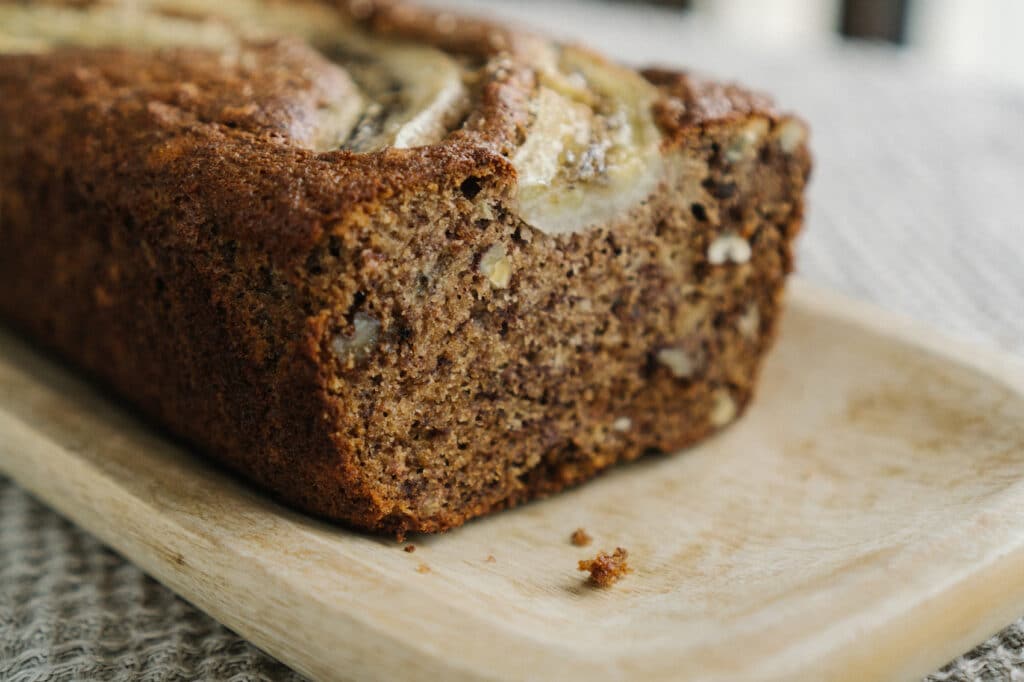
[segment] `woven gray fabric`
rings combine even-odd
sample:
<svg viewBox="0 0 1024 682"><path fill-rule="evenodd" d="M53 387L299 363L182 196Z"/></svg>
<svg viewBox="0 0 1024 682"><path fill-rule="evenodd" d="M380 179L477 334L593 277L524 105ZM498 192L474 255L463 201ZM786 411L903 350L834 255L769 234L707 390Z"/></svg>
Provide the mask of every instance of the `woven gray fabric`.
<svg viewBox="0 0 1024 682"><path fill-rule="evenodd" d="M45 507L6 479L0 477L0 680L20 681L41 680L299 680L298 676L181 599L90 536Z"/></svg>
<svg viewBox="0 0 1024 682"><path fill-rule="evenodd" d="M1024 221L1016 202L1024 172L1024 94L991 84L944 77L909 58L880 48L826 46L767 57L708 33L700 24L660 10L630 10L565 2L543 2L504 6L503 11L608 48L617 56L630 61L693 65L699 70L744 81L775 94L786 107L802 112L812 124L817 162L807 231L800 245L800 269L807 278L923 320L948 334L979 340L1024 355ZM142 679L285 680L298 677L169 592L77 528L41 506L7 480L0 477L0 680ZM1024 619L927 679L936 682L1024 680Z"/></svg>

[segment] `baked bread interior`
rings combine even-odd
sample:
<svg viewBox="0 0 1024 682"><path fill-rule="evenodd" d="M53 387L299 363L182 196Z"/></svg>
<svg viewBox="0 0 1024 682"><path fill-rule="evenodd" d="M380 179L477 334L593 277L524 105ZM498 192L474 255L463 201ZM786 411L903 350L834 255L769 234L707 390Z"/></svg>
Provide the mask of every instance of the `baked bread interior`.
<svg viewBox="0 0 1024 682"><path fill-rule="evenodd" d="M447 530L474 517L562 489L645 453L677 451L732 423L747 407L778 320L810 166L806 126L758 95L670 70L634 71L586 49L479 20L395 3L249 0L97 2L0 3L0 311L7 320L92 374L173 432L296 507L361 528L392 533Z"/></svg>

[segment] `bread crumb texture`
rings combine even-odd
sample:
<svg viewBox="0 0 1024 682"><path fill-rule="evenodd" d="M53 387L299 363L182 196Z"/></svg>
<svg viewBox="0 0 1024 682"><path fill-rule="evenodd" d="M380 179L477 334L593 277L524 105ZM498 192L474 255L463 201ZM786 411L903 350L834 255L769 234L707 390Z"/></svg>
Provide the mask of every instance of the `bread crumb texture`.
<svg viewBox="0 0 1024 682"><path fill-rule="evenodd" d="M594 559L582 560L578 561L578 570L589 572L587 583L597 587L609 587L634 570L627 563L628 551L618 546L611 555L601 550Z"/></svg>
<svg viewBox="0 0 1024 682"><path fill-rule="evenodd" d="M592 537L582 528L578 528L571 534L571 541L573 545L581 547L584 546L588 546L592 541Z"/></svg>
<svg viewBox="0 0 1024 682"><path fill-rule="evenodd" d="M491 23L386 0L348 3L254 0L0 3L0 256L0 317L61 354L167 429L284 501L313 514L395 537L448 530L472 518L550 495L649 452L679 452L740 418L754 394L761 361L775 336L810 168L806 126L757 94L672 71L627 69L587 50Z"/></svg>

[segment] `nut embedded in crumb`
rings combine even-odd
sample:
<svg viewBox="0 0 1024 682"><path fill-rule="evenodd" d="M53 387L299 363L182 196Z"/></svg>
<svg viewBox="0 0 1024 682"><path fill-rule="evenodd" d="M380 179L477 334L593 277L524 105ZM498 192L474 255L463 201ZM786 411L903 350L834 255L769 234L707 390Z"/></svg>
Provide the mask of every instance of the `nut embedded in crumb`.
<svg viewBox="0 0 1024 682"><path fill-rule="evenodd" d="M743 264L750 260L752 252L749 242L732 232L720 235L709 245L707 253L708 262L712 265L722 265L726 263Z"/></svg>
<svg viewBox="0 0 1024 682"><path fill-rule="evenodd" d="M501 244L494 244L482 255L479 266L479 270L489 281L494 288L505 288L509 285L512 274L511 264L507 257L505 247Z"/></svg>
<svg viewBox="0 0 1024 682"><path fill-rule="evenodd" d="M691 376L697 368L697 362L692 354L680 348L673 347L659 350L656 356L657 361L661 364L667 367L676 378L686 378Z"/></svg>
<svg viewBox="0 0 1024 682"><path fill-rule="evenodd" d="M602 551L593 559L578 561L578 570L589 572L588 582L594 586L603 587L610 586L632 571L627 562L628 553L626 549L619 547L611 554Z"/></svg>
<svg viewBox="0 0 1024 682"><path fill-rule="evenodd" d="M713 427L721 427L733 421L737 414L737 407L735 401L727 390L720 390L715 395L715 400L708 418Z"/></svg>
<svg viewBox="0 0 1024 682"><path fill-rule="evenodd" d="M411 544L404 546L404 551L408 553L414 553L416 549L415 545Z"/></svg>
<svg viewBox="0 0 1024 682"><path fill-rule="evenodd" d="M496 216L495 212L490 203L484 202L480 202L476 204L475 215L481 219L489 221L495 220Z"/></svg>
<svg viewBox="0 0 1024 682"><path fill-rule="evenodd" d="M337 357L343 361L355 361L366 357L372 350L377 340L381 325L376 319L362 312L357 312L353 319L353 331L351 335L336 335L332 342L332 349Z"/></svg>
<svg viewBox="0 0 1024 682"><path fill-rule="evenodd" d="M769 126L768 121L762 118L757 118L752 120L743 127L732 140L725 151L725 157L729 162L734 163L753 158L757 147L768 132Z"/></svg>
<svg viewBox="0 0 1024 682"><path fill-rule="evenodd" d="M737 328L744 337L750 339L756 338L760 329L760 314L758 305L755 303L751 303L737 320Z"/></svg>
<svg viewBox="0 0 1024 682"><path fill-rule="evenodd" d="M802 145L806 142L808 135L807 127L802 122L797 119L790 118L785 120L776 128L775 135L779 146L782 151L787 154L792 154Z"/></svg>
<svg viewBox="0 0 1024 682"><path fill-rule="evenodd" d="M571 534L571 541L573 545L581 547L589 545L592 541L592 537L582 528L578 528Z"/></svg>

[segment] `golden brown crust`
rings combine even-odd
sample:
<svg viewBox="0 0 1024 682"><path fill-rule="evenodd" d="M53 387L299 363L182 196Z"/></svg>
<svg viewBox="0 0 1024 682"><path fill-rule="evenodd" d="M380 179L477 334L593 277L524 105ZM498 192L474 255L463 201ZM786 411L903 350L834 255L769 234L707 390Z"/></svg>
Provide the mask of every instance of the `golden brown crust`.
<svg viewBox="0 0 1024 682"><path fill-rule="evenodd" d="M224 227L240 226L240 237L257 239L273 250L304 249L327 234L343 230L350 215L373 215L377 206L401 190L459 184L468 177L490 177L512 185L516 174L507 161L529 118L528 105L537 82L526 58L547 42L537 36L482 20L386 0L350 0L337 3L340 10L375 35L416 41L495 62L483 72L472 111L462 127L436 145L411 149L386 149L373 153L310 152L319 102L345 95L344 71L311 48L290 39L248 47L245 56L226 59L219 53L183 49L151 53L120 49L59 51L55 54L2 56L4 85L21 96L7 107L52 112L70 125L28 137L42 145L90 138L98 130L116 139L118 129L138 131L131 139L117 139L122 165L145 159L148 173L173 181L192 176L202 193L192 199L227 217ZM757 115L777 119L770 100L734 86L726 86L669 70L649 69L642 74L662 90L653 112L669 143L710 125ZM304 208L300 215L286 209L271 234L253 234L281 209L278 201ZM272 206L254 206L241 198L251 191L267 198ZM179 184L158 188L160 197L194 190ZM105 120L97 120L96 103L112 100L115 106L103 105Z"/></svg>
<svg viewBox="0 0 1024 682"><path fill-rule="evenodd" d="M639 205L583 233L555 236L529 226L513 210L518 174L511 160L531 119L538 78L529 56L544 41L527 34L393 3L353 2L341 8L374 34L419 40L476 60L469 112L440 142L408 149L316 151L317 127L326 102L344 99L352 84L342 67L294 37L243 43L233 54L183 47L151 51L63 48L44 54L0 56L0 285L0 310L5 318L92 373L165 426L294 505L363 528L396 533L445 530L478 515L557 491L651 450L673 451L708 435L738 416L750 399L761 358L774 333L810 161L796 125L757 96L664 71L645 72L661 93L653 111L664 135L665 170L657 188ZM503 257L509 277L493 277L482 264L489 253ZM364 331L369 346L349 352Z"/></svg>
<svg viewBox="0 0 1024 682"><path fill-rule="evenodd" d="M458 185L467 175L511 177L508 162L482 145L459 144L457 140L430 147L362 153L339 151L317 154L304 146L318 100L331 95L336 67L308 47L285 41L250 49L246 62L227 63L216 53L193 50L167 50L158 57L129 50L63 50L52 54L0 56L0 88L21 94L0 104L6 129L4 157L38 156L77 175L92 176L97 200L132 206L144 205L155 214L171 211L207 215L226 236L262 245L276 260L307 248L405 190ZM46 112L43 117L25 115L29 112ZM294 72L313 76L296 80Z"/></svg>
<svg viewBox="0 0 1024 682"><path fill-rule="evenodd" d="M387 0L341 0L338 5L362 26L380 35L427 43L451 52L487 59L505 53L514 61L528 58L546 39L529 31L512 29L505 25L479 18L463 16L446 11ZM779 113L769 97L753 92L734 84L726 84L699 78L676 69L651 67L641 71L642 75L662 90L662 97L656 106L659 123L668 137L672 138L704 123L755 115L776 118Z"/></svg>
<svg viewBox="0 0 1024 682"><path fill-rule="evenodd" d="M669 136L674 136L694 127L711 122L720 122L754 116L763 116L775 120L779 116L771 100L766 96L752 92L734 84L725 84L698 78L690 74L671 69L649 68L641 71L645 78L659 87L663 95L655 107L659 123Z"/></svg>
<svg viewBox="0 0 1024 682"><path fill-rule="evenodd" d="M485 59L505 52L517 58L530 50L537 37L526 31L516 30L489 20L391 0L342 0L336 5L363 28L379 35L434 45L446 51Z"/></svg>

